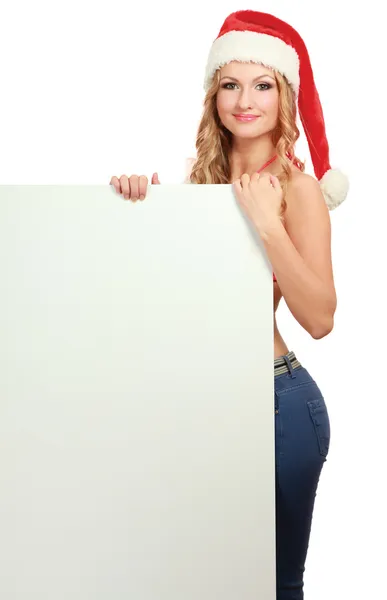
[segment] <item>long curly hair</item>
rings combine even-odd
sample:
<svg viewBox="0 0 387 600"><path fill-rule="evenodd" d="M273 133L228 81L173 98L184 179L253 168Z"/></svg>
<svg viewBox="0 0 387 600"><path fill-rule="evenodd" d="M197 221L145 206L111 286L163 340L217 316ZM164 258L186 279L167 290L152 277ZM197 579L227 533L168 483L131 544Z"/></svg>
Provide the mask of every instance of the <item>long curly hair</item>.
<svg viewBox="0 0 387 600"><path fill-rule="evenodd" d="M217 95L220 85L220 69L218 69L214 76L212 84L205 97L203 111L197 134L196 143L197 157L192 167L189 179L190 183L203 184L230 184L231 175L230 156L232 145L232 133L224 127L219 117L216 105ZM290 161L296 164L300 171L305 171L305 163L296 157L294 153L295 144L301 134L296 124L297 110L297 105L294 92L285 77L278 72L274 73L279 92L279 104L278 119L276 127L272 132L272 142L275 147L281 169L278 176L283 192L281 211L282 217L286 209L286 193L291 174Z"/></svg>

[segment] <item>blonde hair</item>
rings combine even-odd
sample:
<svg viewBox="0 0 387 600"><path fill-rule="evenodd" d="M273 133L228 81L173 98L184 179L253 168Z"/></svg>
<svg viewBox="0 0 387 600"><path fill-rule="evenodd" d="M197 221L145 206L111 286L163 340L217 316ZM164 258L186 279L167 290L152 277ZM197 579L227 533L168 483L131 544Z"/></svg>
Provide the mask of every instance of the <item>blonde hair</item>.
<svg viewBox="0 0 387 600"><path fill-rule="evenodd" d="M216 105L217 92L220 86L220 69L218 69L214 76L212 84L205 97L202 117L198 129L196 143L197 157L194 163L189 179L191 183L202 184L230 184L231 170L229 158L232 145L232 135L220 121ZM296 122L297 110L297 105L294 92L286 78L277 72L274 73L279 92L279 106L277 126L272 132L272 138L281 168L278 178L284 193L281 210L282 216L286 209L286 193L291 174L290 159L296 164L301 171L305 171L305 163L294 156L294 146L300 135Z"/></svg>

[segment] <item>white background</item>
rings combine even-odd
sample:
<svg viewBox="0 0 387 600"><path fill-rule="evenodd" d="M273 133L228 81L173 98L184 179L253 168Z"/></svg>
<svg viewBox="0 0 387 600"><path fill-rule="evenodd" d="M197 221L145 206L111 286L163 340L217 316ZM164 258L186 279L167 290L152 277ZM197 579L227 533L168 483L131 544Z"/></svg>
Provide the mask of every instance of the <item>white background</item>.
<svg viewBox="0 0 387 600"><path fill-rule="evenodd" d="M333 254L338 300L335 329L327 338L315 342L292 319L284 304L279 311L279 324L287 342L320 385L329 408L332 432L331 451L323 472L318 493L305 580L306 600L381 598L384 592L384 544L386 533L384 478L385 472L385 426L387 393L384 385L387 355L383 350L386 332L385 299L383 295L386 250L385 239L385 82L382 48L384 40L384 20L376 2L359 5L329 0L318 6L309 2L268 0L249 6L225 0L212 4L164 2L158 6L148 3L68 1L62 4L38 1L30 3L15 0L2 10L0 25L1 85L0 138L0 184L108 184L112 175L158 173L162 183L178 183L183 180L185 157L194 156L196 130L202 110L204 69L210 46L229 12L249 8L270 12L292 24L301 34L308 48L325 116L333 166L341 168L350 176L351 189L346 202L332 213ZM313 172L304 138L297 146L299 156L308 160L307 172Z"/></svg>

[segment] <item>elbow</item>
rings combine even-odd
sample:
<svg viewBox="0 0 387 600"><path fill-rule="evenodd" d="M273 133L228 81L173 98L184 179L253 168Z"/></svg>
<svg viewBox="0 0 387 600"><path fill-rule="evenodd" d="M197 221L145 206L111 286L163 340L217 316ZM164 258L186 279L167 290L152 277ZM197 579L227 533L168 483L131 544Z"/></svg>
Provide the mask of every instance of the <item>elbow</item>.
<svg viewBox="0 0 387 600"><path fill-rule="evenodd" d="M319 323L315 323L310 329L309 332L312 338L317 340L326 337L333 330L334 324L333 314L332 317L323 321Z"/></svg>
<svg viewBox="0 0 387 600"><path fill-rule="evenodd" d="M291 310L292 313L303 328L312 338L317 340L325 337L331 333L334 327L334 318L336 310L336 296L333 300L325 301L319 306L313 305L308 307L307 311L304 305L302 318L297 318L296 313Z"/></svg>
<svg viewBox="0 0 387 600"><path fill-rule="evenodd" d="M333 296L328 302L326 302L323 310L319 318L315 318L310 328L309 332L312 338L317 340L325 337L331 333L333 329L334 325L334 317L336 310L337 304L337 300L335 292Z"/></svg>

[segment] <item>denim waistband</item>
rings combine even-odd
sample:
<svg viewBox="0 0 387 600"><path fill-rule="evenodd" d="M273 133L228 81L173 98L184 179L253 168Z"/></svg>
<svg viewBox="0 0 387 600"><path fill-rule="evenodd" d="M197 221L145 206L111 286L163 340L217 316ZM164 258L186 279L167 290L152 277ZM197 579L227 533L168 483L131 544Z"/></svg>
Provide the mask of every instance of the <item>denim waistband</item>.
<svg viewBox="0 0 387 600"><path fill-rule="evenodd" d="M274 359L274 375L276 376L291 372L292 369L297 369L302 367L301 363L298 360L294 352L290 350L287 354Z"/></svg>

